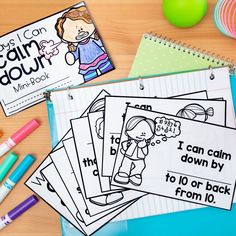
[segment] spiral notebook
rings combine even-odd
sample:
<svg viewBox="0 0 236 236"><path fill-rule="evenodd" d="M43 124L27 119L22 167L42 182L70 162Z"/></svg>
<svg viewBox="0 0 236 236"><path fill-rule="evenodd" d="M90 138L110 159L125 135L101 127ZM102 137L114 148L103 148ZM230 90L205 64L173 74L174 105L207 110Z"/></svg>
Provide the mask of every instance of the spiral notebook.
<svg viewBox="0 0 236 236"><path fill-rule="evenodd" d="M235 65L234 61L226 59L220 55L216 55L208 51L202 50L191 45L187 45L182 42L177 42L173 39L169 39L163 36L151 33L148 33L143 35L128 77L138 76L142 76L150 74L165 73L173 73L179 71L197 69L204 67L214 66ZM185 236L190 235L194 236L201 235L212 235L219 236L227 234L232 235L235 230L234 220L236 216L235 206L231 212L225 212L210 208L206 208L178 213L161 215L156 217L149 217L144 220L140 219L130 222L129 227L129 232L139 232L140 234L145 233L151 235L156 235L154 230L158 228L158 235L181 235ZM234 108L236 104L236 82L234 77L231 77L231 89ZM149 230L144 230L139 226L142 222L143 228L147 229ZM217 225L216 222L220 222Z"/></svg>
<svg viewBox="0 0 236 236"><path fill-rule="evenodd" d="M226 59L222 55L217 55L208 51L202 50L193 46L167 38L163 36L151 33L145 33L142 37L133 63L130 70L129 77L143 76L147 75L156 74L171 73L175 73L179 71L194 70L209 67L216 67L229 65L233 68L235 64L234 60ZM234 88L236 87L236 81L231 80L231 85L233 97L233 101L236 105L236 92Z"/></svg>
<svg viewBox="0 0 236 236"><path fill-rule="evenodd" d="M159 37L153 36L149 34L145 34L142 39L130 73L131 77L145 77L145 75L155 74L170 73L184 71L199 70L211 66L212 68L231 64L232 63L202 53ZM220 227L216 227L209 232L218 235L228 232L230 233L234 224L232 215L236 215L234 210L227 215L223 212L216 209L205 208L197 211L191 211L179 213L149 217L142 219L123 221L116 223L110 223L102 230L95 235L108 235L112 232L115 235L136 235L134 234L142 235L146 234L155 236L157 231L162 235L188 235L193 233L189 227L185 223L189 215L193 220L198 221L205 215L200 212L210 212L210 215L206 214L209 219L204 222L200 222L203 228L198 232L204 235L205 231L211 230L208 225L214 223L218 218L224 222L226 226L222 230ZM63 101L62 97L75 97L75 90L54 92L49 96L48 107L50 124L53 143L59 138L68 127L68 120L76 115L78 107L77 101L74 106L66 105ZM181 207L177 204L163 202L155 197L151 196L149 200L139 204L144 206L144 203L148 204L145 209L149 208L147 213L144 209L135 207L132 212L127 212L120 216L120 219L129 218L133 218L132 213L140 216L138 217L158 214L174 212L181 210L197 208L197 206L190 207L189 204ZM62 218L62 227L64 235L77 235L77 232ZM231 88L235 87L235 76L230 77ZM142 81L136 79L136 87L142 86ZM85 93L80 99L78 103L82 104L85 100ZM190 83L191 91L196 91L195 84ZM86 93L90 100L94 94L90 93ZM122 86L118 86L114 90L115 94ZM194 223L190 226L195 228ZM232 90L233 95L236 93ZM182 64L178 64L179 60ZM235 95L233 99L235 102ZM82 109L83 107L78 108Z"/></svg>
<svg viewBox="0 0 236 236"><path fill-rule="evenodd" d="M209 67L209 66L216 67L220 66L231 65L235 63L231 60L225 60L223 56L213 54L213 53L198 49L190 45L187 45L181 42L177 42L162 36L158 36L154 34L144 34L141 39L134 61L129 74L129 77L141 76L144 75L170 73L174 73L178 71L193 70Z"/></svg>

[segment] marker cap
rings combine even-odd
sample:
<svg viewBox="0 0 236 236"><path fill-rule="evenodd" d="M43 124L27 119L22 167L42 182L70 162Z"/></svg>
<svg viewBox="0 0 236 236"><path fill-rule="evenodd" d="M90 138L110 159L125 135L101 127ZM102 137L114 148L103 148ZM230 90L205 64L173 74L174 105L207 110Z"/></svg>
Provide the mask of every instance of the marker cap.
<svg viewBox="0 0 236 236"><path fill-rule="evenodd" d="M37 196L33 195L31 196L17 206L12 210L9 213L8 211L8 215L11 220L15 220L15 219L26 211L38 202Z"/></svg>
<svg viewBox="0 0 236 236"><path fill-rule="evenodd" d="M40 124L38 123L39 122L33 119L26 124L20 129L14 133L11 137L11 139L12 139L14 143L18 144L20 142L30 134L37 128L38 128Z"/></svg>
<svg viewBox="0 0 236 236"><path fill-rule="evenodd" d="M21 179L24 174L33 163L35 161L35 157L34 157L31 155L27 155L16 168L9 177L9 178L12 182L16 183Z"/></svg>
<svg viewBox="0 0 236 236"><path fill-rule="evenodd" d="M0 166L0 181L2 181L8 172L17 160L18 159L18 155L14 154L16 153L11 152L5 159L1 165Z"/></svg>

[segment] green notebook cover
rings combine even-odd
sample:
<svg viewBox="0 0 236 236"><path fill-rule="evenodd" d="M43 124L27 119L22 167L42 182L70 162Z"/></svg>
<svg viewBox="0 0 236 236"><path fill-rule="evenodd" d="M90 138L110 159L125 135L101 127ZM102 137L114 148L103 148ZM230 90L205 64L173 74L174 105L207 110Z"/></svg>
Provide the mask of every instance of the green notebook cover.
<svg viewBox="0 0 236 236"><path fill-rule="evenodd" d="M228 66L226 65L232 66L232 62L224 60L222 58L213 56L213 54L207 54L202 51L198 51L193 48L189 48L184 46L184 44L179 44L172 40L169 40L163 37L159 37L151 34L143 34L139 47L129 74L129 77L135 77L169 73L175 73L183 71L188 71L197 70L210 67L215 68L213 67ZM231 85L232 95L234 106L236 112L236 81L232 75L230 81Z"/></svg>
<svg viewBox="0 0 236 236"><path fill-rule="evenodd" d="M130 71L129 77L143 76L148 75L156 74L171 73L181 71L195 70L197 69L208 68L209 66L216 67L231 64L218 58L215 58L210 55L208 55L190 48L185 47L181 45L165 39L165 38L154 36L150 34L144 34L141 40L137 53Z"/></svg>

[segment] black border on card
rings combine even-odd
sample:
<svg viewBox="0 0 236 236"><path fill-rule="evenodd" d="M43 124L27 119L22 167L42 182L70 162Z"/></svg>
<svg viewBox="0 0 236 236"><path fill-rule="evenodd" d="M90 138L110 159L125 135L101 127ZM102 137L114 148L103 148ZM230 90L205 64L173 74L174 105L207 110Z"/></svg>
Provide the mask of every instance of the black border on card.
<svg viewBox="0 0 236 236"><path fill-rule="evenodd" d="M52 162L50 163L53 164L60 177L60 178L64 185L66 189L69 194L69 195L77 209L77 211L78 211L80 215L83 220L82 224L83 222L86 225L84 220L81 214L79 209L78 208L67 187L67 186L64 181L57 167L53 161L51 156L50 154L50 158ZM66 150L65 149L63 145L62 147L61 147L56 150L55 151L55 152L62 149ZM40 171L43 175L42 171L50 165L50 164L40 170ZM45 175L44 176L47 180L49 184L51 182L49 181L48 180ZM72 216L75 218L76 222L77 220L73 215L71 212ZM67 156L67 152L65 150L65 152ZM68 140L67 138L65 141ZM57 195L61 198L58 194ZM63 144L63 141L62 142ZM69 211L69 208L68 209Z"/></svg>
<svg viewBox="0 0 236 236"><path fill-rule="evenodd" d="M112 208L117 208L121 207L127 203L127 202L131 202L129 201L126 202L111 208L107 210L105 210L93 215L89 215L92 217L104 212L109 211L109 213L108 213L102 217L100 219L108 215L118 209L114 209ZM52 162L54 165L57 171L58 172L61 179L72 200L74 204L78 210L79 211L81 210L79 209L78 209L68 189L61 175L53 161ZM81 192L81 196L83 197L84 201L85 204L87 208L88 208L88 207L86 203L85 198ZM62 149L63 147L68 157L67 152L64 146L60 148L55 151ZM87 224L84 222L86 221L82 222L87 226L88 226L94 223L95 221L91 222L93 223ZM75 178L78 185L79 186L80 186L76 177L75 175ZM81 217L83 218L82 215ZM73 139L72 137L71 139Z"/></svg>
<svg viewBox="0 0 236 236"><path fill-rule="evenodd" d="M92 133L92 129L90 119L89 117L91 113L88 113L88 118L90 130L91 134L92 140L93 149L95 158L97 159L96 151L95 150L94 139ZM119 191L124 191L128 189L126 188L121 189L121 186L119 189L115 190L111 190L111 189L107 191L101 191L105 194L107 194L115 192L121 190ZM102 190L102 188L101 179L99 177L99 182ZM103 153L103 143L102 145L102 155ZM102 161L101 166L103 163L103 154L102 157ZM101 111L99 112L103 112L103 114L106 112L102 111ZM106 175L106 178L110 178L111 177L107 177ZM98 170L100 173L99 167ZM102 176L102 173L99 174ZM95 113L97 112L92 112ZM110 179L109 180L110 183ZM105 116L104 117L105 119ZM103 129L104 131L104 128ZM104 139L103 140L104 142Z"/></svg>
<svg viewBox="0 0 236 236"><path fill-rule="evenodd" d="M166 97L170 99L173 98L178 98L182 96L193 95L191 94L205 93L206 94L206 98L205 101L206 99L209 100L208 94L207 90L199 90L201 91L192 92L184 94L181 94L176 96ZM184 99L186 98L181 98ZM194 98L193 99L194 101Z"/></svg>
<svg viewBox="0 0 236 236"><path fill-rule="evenodd" d="M80 230L71 222L66 218L58 211L51 205L42 197L29 186L28 186L26 182L28 182L28 181L34 173L38 170L42 163L42 161L35 170L27 179L24 183L24 185L37 195L41 199L51 208L57 212L58 214L64 218L79 231L85 235L86 235L85 232L83 232ZM128 202L125 204L123 206L127 204L127 206L123 211L119 212L112 218L110 220L100 227L95 231L90 235L92 235L97 232L97 231L103 227L118 215L122 213L124 211L133 204L130 203L134 203L140 199L141 197L132 201ZM49 156L57 147L62 140L71 130L70 128L63 137L57 144L53 149L47 156L43 161L45 161L47 158L51 158ZM59 195L55 192L57 195L57 196ZM62 200L60 197L58 198ZM119 209L118 207L117 211ZM43 176L45 177L44 174ZM69 137L68 139L70 139ZM65 140L67 140L66 138ZM102 216L101 218L103 218Z"/></svg>
<svg viewBox="0 0 236 236"><path fill-rule="evenodd" d="M65 145L64 147L65 151L71 166L74 173L74 170L72 164L68 155L68 153L65 147ZM82 193L81 191L81 195L88 210L88 207L86 203L85 198ZM84 224L87 226L88 226L94 223L96 221L89 223L91 224L87 224L84 220ZM76 205L70 193L67 188L67 186L66 188L74 203ZM76 183L77 181L78 186L80 186L78 182L78 180L75 174ZM66 186L64 182L64 181L61 176L60 174L59 174L61 178L64 185ZM63 142L63 146L64 145L64 141L67 141L65 140L61 142ZM100 214L98 213L92 216L97 216L95 215ZM71 138L73 141L74 143L74 140L75 139ZM59 172L57 169L58 173L59 173ZM54 162L53 164L55 165ZM57 170L56 166L55 167ZM91 216L90 213L89 215ZM68 138L67 140L69 140Z"/></svg>
<svg viewBox="0 0 236 236"><path fill-rule="evenodd" d="M19 30L29 26L46 19L54 16L58 14L66 11L78 5L79 4L83 4L86 8L88 11L96 30L96 31L101 39L101 40L112 66L112 69L111 69L105 73L106 74L116 69L116 68L109 52L102 37L101 36L100 32L97 26L89 9L85 1L81 1L77 3L60 11L59 11L48 16L42 18L20 27L4 34L0 36L0 40L4 37ZM8 117L30 108L33 107L33 106L45 101L45 99L43 96L38 103L36 100L36 103L32 102L34 104L28 104L27 107L23 108L24 109L19 108L17 112L13 111L12 114L7 115L6 111L3 106L1 102L0 104L2 109L4 113L5 117ZM99 75L95 78L95 79L103 75L105 75L103 74ZM87 82L83 82L82 84L85 84L89 82L88 80ZM16 99L16 101L18 100L20 99Z"/></svg>
<svg viewBox="0 0 236 236"><path fill-rule="evenodd" d="M64 181L59 172L57 168L53 162L52 162L54 165L61 178L63 183L65 186L71 198L75 205L76 205L69 191L68 191L68 187L67 189L65 182L64 184ZM62 142L64 147L64 149L66 153L67 157L69 157L68 154L68 153L64 145L64 141L70 140L68 138L67 140L63 140ZM73 166L70 160L70 158L68 158L68 159L74 173L74 171ZM80 187L80 186L77 179L76 175L74 174L76 181L79 187ZM93 223L93 222L89 224L86 224L85 220L84 223L86 226L87 226ZM88 209L87 205L85 201L85 199L84 202L87 208ZM84 199L84 197L82 193L81 194L82 198ZM74 139L73 138L69 138L73 140L74 143ZM80 209L77 210L80 211Z"/></svg>
<svg viewBox="0 0 236 236"><path fill-rule="evenodd" d="M200 99L196 99L186 98L188 99L182 98L174 98L176 97L170 98L159 98L151 97L133 96L127 96L115 95L111 95L107 97L114 98L133 98L150 99L167 100L165 99L172 100L177 100L181 101L185 100L194 101L214 102L224 102L225 104L225 110L224 125L226 128L227 114L227 101L225 100L216 100ZM103 157L102 159L102 174L103 172L103 167L104 159ZM105 142L103 142L103 148L102 153L103 151L103 156L104 158L104 148ZM105 97L105 108L106 110L106 106L107 100ZM104 116L104 122L106 125L106 116ZM104 124L104 135L105 133L105 128L106 126ZM126 113L128 106L127 105L125 112L123 113ZM112 176L108 176L101 174L106 177L110 177ZM213 123L204 122L204 123L211 124ZM122 127L121 132L122 134L123 128L123 124ZM186 95L185 93L183 96ZM181 96L183 95L178 95ZM141 109L144 110L146 109ZM118 147L119 149L119 144ZM190 94L192 94L191 92ZM116 160L116 157L115 158Z"/></svg>
<svg viewBox="0 0 236 236"><path fill-rule="evenodd" d="M155 111L151 111L138 108L131 106L127 106L126 112L128 112L129 108L135 109L137 110L141 110L145 112L159 114L168 116L173 117L179 119L187 120L191 122L196 122L209 125L210 126L216 126L224 129L228 129L236 131L236 129L235 128L227 127L216 124L211 124L204 122L196 120L194 120L194 121L187 118L178 117L164 113ZM232 209L232 208L234 197L236 186L236 180L235 178L233 191L232 196L232 198L230 206L230 208L228 209L220 207L213 206L191 201L189 201L173 197L165 196L166 195L157 194L145 191L138 190L136 189L132 189L134 190L142 192L159 196L166 197L172 199L180 200L186 202L194 203L200 205L211 207L219 209L222 209L227 211L231 211ZM113 180L115 166L116 165L117 157L115 163L113 170L112 176L112 180ZM121 135L123 133L124 125L125 121L124 123L123 121L122 131ZM113 183L112 185L116 186L120 186L118 185ZM118 151L120 148L120 144L119 142Z"/></svg>
<svg viewBox="0 0 236 236"><path fill-rule="evenodd" d="M86 116L84 117L79 118L71 119L71 125L73 134L73 138L75 145L76 149L76 153L78 157L79 155L78 156L78 151L77 149L78 145L76 143L74 136L73 126L72 124L74 120L84 119L88 120L88 117ZM113 209L114 207L111 208L107 210L104 210L96 214L91 215L93 216L97 215L99 214ZM82 181L85 194L86 195L85 184L81 173L81 178ZM82 172L81 167L79 162L78 160L79 167L82 174ZM87 199L90 199L86 197L88 196L84 196L83 195L83 193L82 195L83 197ZM126 189L123 190L126 191L131 190L129 189L126 188ZM104 195L106 194L103 194L100 196ZM117 207L120 206L119 204ZM123 204L125 204L124 202Z"/></svg>
<svg viewBox="0 0 236 236"><path fill-rule="evenodd" d="M97 95L92 101L89 105L81 115L81 116L77 118L73 118L76 119L81 118L87 116L87 113L85 116L86 111L95 103L93 102L96 102L98 98L101 94L103 92L107 93L108 94L104 96L104 100L106 96L111 96L110 93L108 93L105 89L101 89L101 90Z"/></svg>
<svg viewBox="0 0 236 236"><path fill-rule="evenodd" d="M82 171L81 166L79 162L78 147L77 143L76 143L74 130L73 125L73 121L75 121L81 119L86 119L88 122L89 124L88 117L86 116L82 116L84 117L81 117L73 119L70 120L71 128L72 128L73 138L75 145L76 152L78 159L78 164L80 169L81 175L81 177L82 181L85 194L84 198L85 197L87 199L89 199L86 194L85 185L82 175ZM97 164L96 165L97 167Z"/></svg>
<svg viewBox="0 0 236 236"><path fill-rule="evenodd" d="M170 98L158 98L150 97L134 96L127 96L115 95L111 95L108 97L123 98L136 98L149 99L153 99L164 100L168 99L169 100L177 100L181 101L183 100L196 101L213 102L224 102L225 104L225 110L224 114L225 112L224 122L224 126L227 127L226 125L227 119L227 100L222 100L206 99L199 99L183 98L174 98L176 97ZM206 122L202 122L205 123L211 124L213 123ZM105 100L105 105L106 103L106 98ZM145 110L147 109L142 109ZM193 120L196 121L198 120ZM132 107L131 105L130 107ZM160 111L159 113L161 113ZM105 132L105 129L104 130Z"/></svg>
<svg viewBox="0 0 236 236"><path fill-rule="evenodd" d="M92 133L92 129L90 120L89 115L90 117L89 113L87 114L89 126L91 135L92 142L93 148L94 156L96 159L97 162L97 157L95 149L94 140ZM99 182L101 190L101 192L102 192L105 194L110 192L108 191L103 192L102 189L101 179L99 177ZM105 112L104 111L99 111L103 113L103 117ZM98 163L97 166L98 172L100 172L100 171L98 167ZM102 149L102 154L103 152L103 147ZM101 165L103 163L102 161ZM102 173L98 174L101 175L101 174Z"/></svg>
<svg viewBox="0 0 236 236"><path fill-rule="evenodd" d="M51 184L49 180L47 178L43 173L42 171L47 168L51 165L52 165L56 166L55 165L53 162L52 160L52 162L40 170L41 174L42 174L49 184ZM66 204L65 205L65 206L76 221L80 226L80 223L84 223L84 222L77 219L76 218L72 213L70 209L68 208ZM62 202L63 200L56 191L55 192L59 199L61 199ZM79 212L78 208L76 206L77 212ZM57 168L56 171L58 172ZM59 174L60 178L61 178L61 177ZM53 185L52 187L54 188ZM66 189L68 192L67 188ZM74 201L73 202L74 204Z"/></svg>
<svg viewBox="0 0 236 236"><path fill-rule="evenodd" d="M105 225L108 223L115 217L122 212L129 207L129 203L133 202L132 201L128 201L130 202L125 203L119 207L118 205L117 208L117 209L113 211L108 213L109 214L102 216L104 217L99 218L99 220L107 216L115 211L120 209L120 208L125 206L126 204L127 206L127 208L126 208L122 211L120 212L115 216L108 221L104 224L91 234L92 235ZM75 219L74 215L71 212L69 208L65 205L65 206L73 217ZM59 196L57 192L55 192L58 197L62 202L64 200ZM46 168L50 165L52 164L54 165L53 161L52 163L51 163L42 169L42 170ZM45 179L47 179L48 183L51 183L48 180L45 175L43 175ZM136 199L133 201L136 201L140 199L140 198ZM81 229L80 231L76 226L76 230L77 228L81 233ZM86 235L88 235L85 232L83 233ZM89 226L85 224L85 227ZM50 206L50 205L48 202L47 204ZM79 225L80 225L77 220L76 220ZM63 215L62 216L67 220ZM95 223L95 222L96 221L92 222ZM51 207L53 208L52 205ZM59 214L61 215L60 212ZM70 220L69 222L71 223ZM72 225L74 226L73 223ZM82 223L84 223L83 221Z"/></svg>

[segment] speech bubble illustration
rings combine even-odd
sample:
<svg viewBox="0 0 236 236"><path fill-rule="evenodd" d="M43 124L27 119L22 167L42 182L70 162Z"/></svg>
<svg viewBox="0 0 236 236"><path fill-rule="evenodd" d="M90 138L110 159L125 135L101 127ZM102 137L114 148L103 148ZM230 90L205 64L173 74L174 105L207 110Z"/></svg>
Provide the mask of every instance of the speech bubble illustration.
<svg viewBox="0 0 236 236"><path fill-rule="evenodd" d="M156 117L155 120L156 124L156 128L155 132L156 136L163 136L162 140L165 141L168 139L166 138L174 138L181 134L181 124L180 122L173 119L171 119L167 118L163 116L161 117Z"/></svg>

